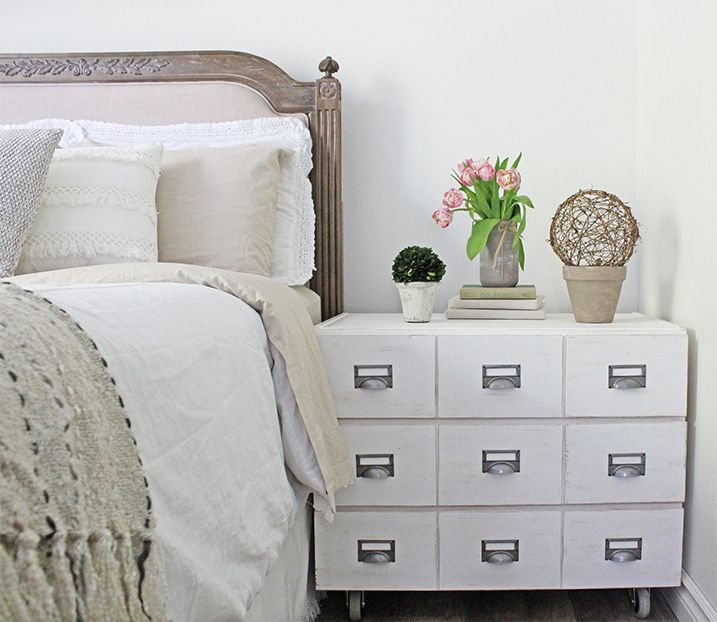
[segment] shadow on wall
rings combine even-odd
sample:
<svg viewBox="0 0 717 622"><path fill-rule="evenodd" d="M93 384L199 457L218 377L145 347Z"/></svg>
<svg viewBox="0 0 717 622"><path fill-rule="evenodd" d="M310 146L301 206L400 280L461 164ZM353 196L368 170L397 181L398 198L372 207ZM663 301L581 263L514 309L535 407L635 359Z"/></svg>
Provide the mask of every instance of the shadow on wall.
<svg viewBox="0 0 717 622"><path fill-rule="evenodd" d="M674 281L678 266L678 259L680 252L679 242L678 221L671 219L663 219L657 232L659 242L657 248L661 249L656 258L657 302L658 317L672 317L675 291ZM691 345L694 340L691 338Z"/></svg>
<svg viewBox="0 0 717 622"><path fill-rule="evenodd" d="M688 433L687 446L687 469L688 477L695 473L695 461L694 457L695 437L697 433L696 420L697 415L696 402L696 389L698 385L698 360L699 348L695 330L691 329L687 329L688 339L688 394L687 399L688 403L687 414ZM690 496L688 493L685 503L685 507L690 506Z"/></svg>
<svg viewBox="0 0 717 622"><path fill-rule="evenodd" d="M366 312L391 309L399 311L398 296L391 279L391 264L396 253L405 246L415 242L416 234L409 231L406 225L407 213L395 207L407 200L411 192L404 156L405 143L402 131L404 109L395 83L378 79L369 91L373 95L367 98L346 89L343 95L343 199L344 205L346 310Z"/></svg>

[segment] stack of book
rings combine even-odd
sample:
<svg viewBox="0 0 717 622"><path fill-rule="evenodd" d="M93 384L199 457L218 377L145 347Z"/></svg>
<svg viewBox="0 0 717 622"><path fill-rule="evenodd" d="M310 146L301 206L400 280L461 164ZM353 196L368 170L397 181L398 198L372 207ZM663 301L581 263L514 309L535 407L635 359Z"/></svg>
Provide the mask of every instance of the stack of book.
<svg viewBox="0 0 717 622"><path fill-rule="evenodd" d="M513 287L486 287L471 284L462 286L459 295L450 299L446 313L446 319L536 319L541 320L545 318L544 297L537 294L535 286L531 285L520 285Z"/></svg>

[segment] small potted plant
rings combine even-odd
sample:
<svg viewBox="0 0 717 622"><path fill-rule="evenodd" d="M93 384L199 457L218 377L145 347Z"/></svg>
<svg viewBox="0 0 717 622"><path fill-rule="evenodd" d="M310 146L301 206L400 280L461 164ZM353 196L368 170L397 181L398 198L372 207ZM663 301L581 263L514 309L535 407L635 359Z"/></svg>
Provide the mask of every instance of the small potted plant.
<svg viewBox="0 0 717 622"><path fill-rule="evenodd" d="M578 323L609 323L613 321L626 271L626 264L632 255L639 236L638 225L629 207L615 195L601 190L578 191L564 201L557 210L552 220L550 230L550 245L563 263L563 276L566 282L574 316Z"/></svg>
<svg viewBox="0 0 717 622"><path fill-rule="evenodd" d="M445 273L445 264L430 247L409 246L400 251L393 261L392 274L400 295L404 318L406 322L427 322L431 319L437 288Z"/></svg>
<svg viewBox="0 0 717 622"><path fill-rule="evenodd" d="M519 266L523 270L525 261L522 237L526 224L526 210L534 206L529 197L520 194L521 176L518 170L522 153L508 167L509 158L497 158L494 165L485 159L478 160L468 159L460 163L451 175L459 186L444 192L443 207L433 212L432 217L439 226L446 228L452 221L455 212L465 211L471 219L471 232L467 241L466 252L470 261L480 254L480 282L487 287L514 287L519 281Z"/></svg>

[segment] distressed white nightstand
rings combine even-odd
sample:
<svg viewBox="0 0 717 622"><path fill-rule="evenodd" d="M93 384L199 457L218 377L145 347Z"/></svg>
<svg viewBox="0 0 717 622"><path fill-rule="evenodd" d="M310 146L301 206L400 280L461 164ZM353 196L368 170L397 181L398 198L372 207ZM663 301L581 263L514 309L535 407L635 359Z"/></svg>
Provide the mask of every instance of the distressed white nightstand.
<svg viewBox="0 0 717 622"><path fill-rule="evenodd" d="M355 464L356 483L337 495L338 510L332 525L317 515L315 530L316 578L319 590L347 590L351 619L360 619L364 590L476 590L632 587L636 613L643 618L649 610L649 588L680 585L686 436L687 337L682 327L636 314L618 314L613 325L578 324L567 314L548 315L545 321L450 321L438 315L428 324L407 324L400 314L342 314L316 327L342 428Z"/></svg>

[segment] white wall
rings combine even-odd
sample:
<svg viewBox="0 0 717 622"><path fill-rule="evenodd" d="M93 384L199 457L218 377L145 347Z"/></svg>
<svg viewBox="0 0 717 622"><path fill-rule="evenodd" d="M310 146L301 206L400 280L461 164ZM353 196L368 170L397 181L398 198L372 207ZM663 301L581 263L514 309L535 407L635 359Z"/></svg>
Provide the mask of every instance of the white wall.
<svg viewBox="0 0 717 622"><path fill-rule="evenodd" d="M637 7L638 41L638 80L637 204L639 203L644 236L640 290L640 309L687 326L690 336L688 490L686 511L684 568L717 610L717 451L717 296L715 286L715 236L717 232L717 200L712 196L717 164L717 41L714 31L717 20L717 4L712 0L639 0Z"/></svg>
<svg viewBox="0 0 717 622"><path fill-rule="evenodd" d="M461 158L523 152L524 191L532 197L538 209L530 213L526 235L527 269L521 281L535 283L545 293L550 310L569 309L558 261L547 244L549 220L559 203L574 191L591 186L611 190L635 205L635 136L634 0L517 0L502 2L485 0L343 1L331 0L258 2L177 0L124 0L118 3L0 0L0 52L153 50L158 49L238 49L267 56L299 79L315 79L317 62L329 52L340 61L343 85L345 136L346 305L349 310L398 310L398 296L389 278L393 255L407 244L433 245L449 266L437 306L441 309L462 283L477 281L478 267L464 256L469 224L464 216L443 232L429 218L450 183L449 171ZM637 261L632 262L620 309L635 310Z"/></svg>

